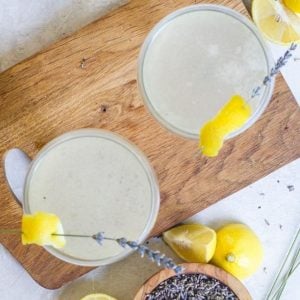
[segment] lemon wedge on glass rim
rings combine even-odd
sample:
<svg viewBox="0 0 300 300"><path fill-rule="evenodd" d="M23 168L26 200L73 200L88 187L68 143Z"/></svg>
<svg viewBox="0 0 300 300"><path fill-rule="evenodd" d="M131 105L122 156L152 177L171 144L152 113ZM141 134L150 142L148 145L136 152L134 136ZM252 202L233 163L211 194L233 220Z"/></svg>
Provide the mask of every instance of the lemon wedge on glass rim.
<svg viewBox="0 0 300 300"><path fill-rule="evenodd" d="M216 235L215 231L207 227L200 224L187 224L175 227L163 233L163 239L172 249L179 257L188 262L192 262L205 263L209 262L214 254L216 245Z"/></svg>
<svg viewBox="0 0 300 300"><path fill-rule="evenodd" d="M200 129L199 140L199 147L203 155L209 157L213 157L217 156L223 145L224 140L228 134L242 127L249 119L252 113L250 105L246 102L244 98L239 95L234 95L221 109L213 119L209 121Z"/></svg>
<svg viewBox="0 0 300 300"><path fill-rule="evenodd" d="M253 0L252 7L252 15L253 19L257 26L260 30L267 38L275 43L280 44L287 45L293 43L300 43L300 16L287 7L285 6L284 2L292 2L285 0L286 1L278 0Z"/></svg>
<svg viewBox="0 0 300 300"><path fill-rule="evenodd" d="M116 300L116 299L108 295L101 293L97 293L95 294L91 294L86 296L80 299L83 300Z"/></svg>
<svg viewBox="0 0 300 300"><path fill-rule="evenodd" d="M56 236L52 234L63 234L63 228L61 223L58 217L54 214L43 212L37 212L31 215L24 214L22 217L22 245L32 244L36 244L42 246L46 245L55 247L56 248L64 248L66 241L64 236Z"/></svg>

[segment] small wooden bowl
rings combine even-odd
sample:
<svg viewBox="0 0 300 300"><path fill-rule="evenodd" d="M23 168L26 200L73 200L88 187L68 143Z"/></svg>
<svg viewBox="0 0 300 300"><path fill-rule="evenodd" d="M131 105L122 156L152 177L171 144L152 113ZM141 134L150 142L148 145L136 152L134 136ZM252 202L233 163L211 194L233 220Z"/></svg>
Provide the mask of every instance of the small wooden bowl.
<svg viewBox="0 0 300 300"><path fill-rule="evenodd" d="M210 264L189 263L180 264L184 267L184 274L193 273L200 273L214 278L218 280L230 288L235 294L239 300L252 300L252 299L249 293L242 283L237 279L225 271L217 267ZM158 286L162 282L167 279L177 274L173 271L168 269L164 269L156 274L146 281L146 282L140 289L133 300L144 300L145 296Z"/></svg>

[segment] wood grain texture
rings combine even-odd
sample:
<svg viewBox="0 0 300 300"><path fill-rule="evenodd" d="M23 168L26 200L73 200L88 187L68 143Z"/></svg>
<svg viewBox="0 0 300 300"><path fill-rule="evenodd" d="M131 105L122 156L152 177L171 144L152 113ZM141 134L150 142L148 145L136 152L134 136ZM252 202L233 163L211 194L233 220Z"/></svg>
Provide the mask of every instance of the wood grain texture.
<svg viewBox="0 0 300 300"><path fill-rule="evenodd" d="M204 274L217 279L223 283L231 289L235 294L239 300L250 300L252 299L249 293L242 283L237 279L230 274L219 268L210 264L186 263L181 265L185 268L184 272L185 274L196 273ZM162 282L175 275L174 271L168 269L164 269L153 276L143 285L135 296L134 300L144 300L146 295L152 291Z"/></svg>
<svg viewBox="0 0 300 300"><path fill-rule="evenodd" d="M145 109L137 89L136 76L136 62L140 47L148 32L161 18L178 8L203 1L179 0L146 0L132 0L129 4L54 45L45 51L27 60L0 74L0 156L11 147L20 147L33 157L45 144L55 137L69 130L87 127L104 128L118 133L130 139L147 155L158 176L161 193L161 210L155 227L152 234L157 234L271 172L281 166L299 157L300 151L300 114L299 109L282 78L278 78L273 100L261 119L250 129L238 137L227 142L219 156L214 159L207 159L199 154L196 142L178 137L161 128ZM0 241L18 260L38 283L47 288L57 288L69 281L85 273L91 269L64 263L46 253L41 247L33 246L22 247L19 237L14 239L1 236ZM1 191L1 201L0 228L14 228L19 226L22 210L14 200L4 180L3 169L1 169L0 183ZM225 5L247 14L240 0L211 0L204 3L212 2Z"/></svg>

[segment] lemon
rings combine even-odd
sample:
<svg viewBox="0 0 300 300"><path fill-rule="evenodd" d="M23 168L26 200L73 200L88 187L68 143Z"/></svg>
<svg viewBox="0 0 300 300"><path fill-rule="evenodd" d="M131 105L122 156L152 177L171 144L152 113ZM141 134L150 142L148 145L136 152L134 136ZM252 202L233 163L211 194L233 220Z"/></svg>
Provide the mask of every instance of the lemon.
<svg viewBox="0 0 300 300"><path fill-rule="evenodd" d="M108 295L101 293L97 293L95 294L91 294L86 296L80 299L83 300L116 300L116 299Z"/></svg>
<svg viewBox="0 0 300 300"><path fill-rule="evenodd" d="M192 262L207 263L212 257L214 253L216 245L216 235L215 231L209 228L199 224L188 224L186 225L181 225L164 232L163 237L164 241L170 246L179 257L188 262Z"/></svg>
<svg viewBox="0 0 300 300"><path fill-rule="evenodd" d="M263 257L263 248L261 242L252 230L247 226L243 224L230 224L223 227L217 231L217 243L215 253L212 259L212 263L227 271L239 279L243 279L253 274L258 268L261 265Z"/></svg>
<svg viewBox="0 0 300 300"><path fill-rule="evenodd" d="M300 1L298 0L283 0L284 4L292 11L295 13L300 13Z"/></svg>
<svg viewBox="0 0 300 300"><path fill-rule="evenodd" d="M290 44L293 42L300 42L300 17L295 13L283 5L282 1L268 0L253 0L252 9L252 16L254 21L258 27L264 34L267 38L276 43L283 44ZM299 0L285 0L287 7L289 5L295 9L299 8L300 2Z"/></svg>
<svg viewBox="0 0 300 300"><path fill-rule="evenodd" d="M22 245L32 244L36 244L41 246L46 245L50 245L56 248L60 248L64 247L65 243L65 238L62 236L56 236L52 234L63 234L63 228L58 217L54 214L47 213L43 212L37 212L32 215L23 215L22 220Z"/></svg>
<svg viewBox="0 0 300 300"><path fill-rule="evenodd" d="M199 147L201 150L202 154L209 157L213 157L217 156L219 152L223 145L224 140L227 135L243 126L251 116L251 107L247 103L242 97L238 95L234 95L223 107L213 119L209 121L201 128L200 132Z"/></svg>

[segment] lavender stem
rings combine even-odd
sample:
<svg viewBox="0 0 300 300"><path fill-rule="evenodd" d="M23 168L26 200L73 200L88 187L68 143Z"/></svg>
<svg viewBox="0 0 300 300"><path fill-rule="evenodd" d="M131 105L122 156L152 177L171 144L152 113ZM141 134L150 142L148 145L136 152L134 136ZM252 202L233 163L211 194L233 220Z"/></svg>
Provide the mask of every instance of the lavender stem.
<svg viewBox="0 0 300 300"><path fill-rule="evenodd" d="M156 262L158 266L164 266L165 268L172 269L177 274L182 272L183 271L183 267L176 265L174 261L158 251L154 251L150 249L150 248L146 246L133 241L128 241L127 239L123 238L117 238L117 239L105 237L103 232L100 232L96 234L91 237L96 240L101 246L104 239L105 240L111 240L117 242L120 246L124 248L128 247L138 252L141 256L142 257L147 256L151 261Z"/></svg>
<svg viewBox="0 0 300 300"><path fill-rule="evenodd" d="M142 257L147 256L151 261L156 262L158 266L164 266L164 267L172 270L177 274L182 273L183 271L183 267L181 266L176 265L176 264L172 259L167 257L163 254L158 251L151 250L150 248L144 245L141 245L137 243L132 241L128 241L124 238L119 238L121 239L116 239L117 243L122 247L124 248L128 247L138 252L141 256Z"/></svg>
<svg viewBox="0 0 300 300"><path fill-rule="evenodd" d="M133 241L129 241L124 238L115 238L105 237L104 232L98 232L97 234L91 235L74 234L66 233L54 233L51 235L56 236L72 237L79 238L91 238L95 240L100 246L104 240L108 240L116 242L122 247L124 248L128 247L138 252L142 257L146 256L154 262L156 262L158 266L164 266L165 268L172 269L177 274L183 272L183 267L176 265L174 261L158 251L151 250L150 248L144 245L139 244ZM22 234L22 231L19 229L0 229L0 234Z"/></svg>
<svg viewBox="0 0 300 300"><path fill-rule="evenodd" d="M264 86L268 85L271 81L271 80L275 75L279 73L280 69L284 66L285 66L288 61L292 56L292 51L296 50L297 46L296 44L292 43L288 49L284 54L283 56L279 57L276 63L272 69L271 68L270 74L269 74L264 78L263 83L252 90L251 100L257 96L259 96L261 91L263 87ZM295 61L296 61L295 57L294 60Z"/></svg>

